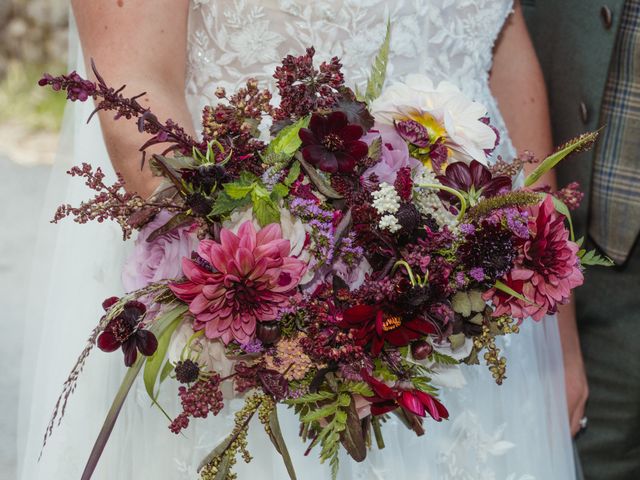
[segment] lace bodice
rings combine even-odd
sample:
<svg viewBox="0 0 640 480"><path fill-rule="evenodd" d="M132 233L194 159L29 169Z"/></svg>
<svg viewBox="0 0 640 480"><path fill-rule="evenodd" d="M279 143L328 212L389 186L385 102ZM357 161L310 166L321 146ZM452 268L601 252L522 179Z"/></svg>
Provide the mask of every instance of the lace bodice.
<svg viewBox="0 0 640 480"><path fill-rule="evenodd" d="M502 121L488 87L488 77L492 64L492 52L495 41L512 7L512 0L398 0L391 2L384 0L340 0L313 2L306 0L195 0L191 11L190 26L187 92L196 125L202 105L216 101L213 94L217 85L232 91L250 77L256 78L263 84L273 85L272 75L277 64L286 54L301 54L309 46L316 48L316 59L327 60L335 55L342 59L347 84L361 86L366 82L372 61L383 40L388 18L392 25L391 55L387 79L393 81L411 73L424 73L437 82L445 79L454 83L469 96L485 105L492 120L506 139L500 152L505 157L513 153Z"/></svg>

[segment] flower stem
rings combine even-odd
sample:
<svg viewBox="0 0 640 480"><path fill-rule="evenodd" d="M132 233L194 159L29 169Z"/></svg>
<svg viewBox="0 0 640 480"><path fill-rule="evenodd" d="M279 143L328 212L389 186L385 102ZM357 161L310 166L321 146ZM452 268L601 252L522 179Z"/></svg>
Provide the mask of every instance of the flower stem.
<svg viewBox="0 0 640 480"><path fill-rule="evenodd" d="M467 209L467 204L466 200L462 194L458 191L452 188L443 185L437 184L423 183L419 183L415 186L426 188L429 188L441 190L445 191L457 197L460 201L461 205L460 211L457 217L457 221L460 222L464 216Z"/></svg>

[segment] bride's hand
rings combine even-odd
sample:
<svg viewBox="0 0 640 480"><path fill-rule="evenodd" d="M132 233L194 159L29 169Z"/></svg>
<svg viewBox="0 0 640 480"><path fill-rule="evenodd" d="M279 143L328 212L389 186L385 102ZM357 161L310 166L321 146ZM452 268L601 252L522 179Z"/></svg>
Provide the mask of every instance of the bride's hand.
<svg viewBox="0 0 640 480"><path fill-rule="evenodd" d="M581 429L581 420L584 416L586 404L589 393L587 380L579 339L576 323L575 310L573 303L560 308L558 315L559 328L563 350L566 394L571 432L574 437Z"/></svg>

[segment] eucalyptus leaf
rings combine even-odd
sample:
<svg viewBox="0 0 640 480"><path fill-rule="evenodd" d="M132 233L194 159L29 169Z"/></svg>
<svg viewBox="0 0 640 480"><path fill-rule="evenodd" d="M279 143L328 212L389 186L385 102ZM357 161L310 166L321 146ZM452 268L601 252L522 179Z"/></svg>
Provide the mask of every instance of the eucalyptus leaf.
<svg viewBox="0 0 640 480"><path fill-rule="evenodd" d="M343 197L331 187L322 175L320 175L316 169L310 165L303 159L302 155L298 154L297 158L305 172L311 181L316 187L320 193L331 199L342 199Z"/></svg>
<svg viewBox="0 0 640 480"><path fill-rule="evenodd" d="M270 434L269 435L276 449L282 457L291 480L297 480L296 473L281 430L276 407L271 411L268 419L270 430Z"/></svg>

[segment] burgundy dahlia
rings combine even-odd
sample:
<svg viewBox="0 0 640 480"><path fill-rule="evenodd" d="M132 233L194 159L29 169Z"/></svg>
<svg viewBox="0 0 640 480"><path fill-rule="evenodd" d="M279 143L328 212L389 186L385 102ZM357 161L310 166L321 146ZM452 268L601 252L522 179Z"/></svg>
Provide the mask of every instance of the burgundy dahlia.
<svg viewBox="0 0 640 480"><path fill-rule="evenodd" d="M337 111L327 115L313 114L310 121L309 128L300 129L299 135L302 142L302 155L306 161L324 171L330 173L349 173L354 169L358 161L362 160L368 153L368 146L364 141L360 140L364 133L361 126L354 124L349 124L345 112Z"/></svg>
<svg viewBox="0 0 640 480"><path fill-rule="evenodd" d="M488 168L476 160L472 160L469 166L463 162L455 162L448 165L443 175L436 176L442 185L452 188L462 193L467 199L471 205L476 204L480 197L492 197L503 191L509 191L512 187L512 181L510 177L506 176L493 176ZM446 192L440 192L441 198L455 205L458 201L456 197Z"/></svg>
<svg viewBox="0 0 640 480"><path fill-rule="evenodd" d="M434 327L430 322L420 318L412 318L406 319L399 315L387 312L380 306L374 305L357 305L346 310L343 314L343 319L339 324L340 328L351 329L358 345L363 346L371 342L371 352L374 357L378 356L384 345L385 341L394 346L399 347L406 346L411 342L429 334L437 333Z"/></svg>
<svg viewBox="0 0 640 480"><path fill-rule="evenodd" d="M153 355L157 349L158 343L155 335L151 332L142 328L141 320L146 311L145 305L137 301L130 301L125 304L121 313L110 321L97 339L97 346L102 350L106 352L112 352L121 347L125 357L125 365L130 368L136 360L138 351L145 356ZM108 308L114 303L108 299L103 305Z"/></svg>

